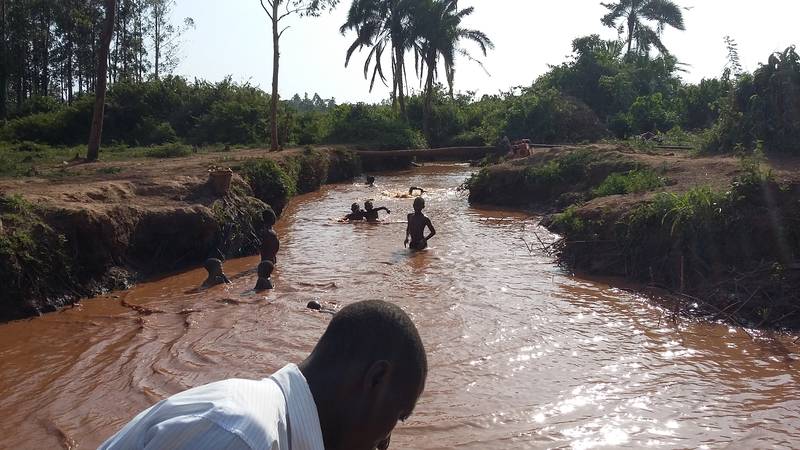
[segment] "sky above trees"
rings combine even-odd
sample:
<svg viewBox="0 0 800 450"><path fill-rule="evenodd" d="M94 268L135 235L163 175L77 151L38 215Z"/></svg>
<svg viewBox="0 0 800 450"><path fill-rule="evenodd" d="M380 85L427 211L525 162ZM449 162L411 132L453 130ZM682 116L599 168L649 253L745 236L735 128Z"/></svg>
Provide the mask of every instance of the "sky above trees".
<svg viewBox="0 0 800 450"><path fill-rule="evenodd" d="M461 0L458 7L475 6L476 12L466 20L465 26L483 30L497 46L484 61L488 74L476 64L469 61L459 61L455 90L490 94L516 86L526 86L547 70L549 64L560 64L571 52L571 42L575 37L598 33L605 38L615 38L616 32L599 22L607 10L596 0L561 0L557 2L538 0ZM729 35L738 42L740 57L745 70L752 70L772 52L800 42L793 19L800 13L800 3L786 0L764 0L754 3L743 0L683 0L678 3L691 9L684 12L687 31L665 30L664 43L686 66L683 78L691 82L720 75L726 63L724 36ZM178 0L173 20L177 25L186 17L193 17L197 28L183 36L182 60L175 73L193 77L220 80L229 74L237 81L248 81L267 90L271 82L271 45L269 23L257 0ZM281 93L286 99L296 93L318 93L324 98L334 97L339 101L361 101L376 102L388 98L392 88L379 85L369 94L369 81L364 79L362 69L366 53L354 56L349 68L344 68L345 52L355 36L339 34L339 28L345 21L349 0L344 0L337 9L318 18L292 18L287 24L292 27L282 36ZM421 90L419 82L413 79L409 81L412 89ZM413 67L407 75L413 78Z"/></svg>

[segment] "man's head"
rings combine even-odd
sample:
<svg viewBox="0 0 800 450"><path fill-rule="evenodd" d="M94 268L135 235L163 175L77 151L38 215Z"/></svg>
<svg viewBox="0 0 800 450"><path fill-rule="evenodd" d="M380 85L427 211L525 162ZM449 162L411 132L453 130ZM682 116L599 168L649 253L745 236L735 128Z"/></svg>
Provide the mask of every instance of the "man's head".
<svg viewBox="0 0 800 450"><path fill-rule="evenodd" d="M262 218L266 226L273 226L276 222L277 218L275 213L273 209L269 207L262 212Z"/></svg>
<svg viewBox="0 0 800 450"><path fill-rule="evenodd" d="M415 212L420 213L425 207L425 200L421 197L417 197L416 199L415 197L413 204L413 208Z"/></svg>
<svg viewBox="0 0 800 450"><path fill-rule="evenodd" d="M204 266L208 273L210 277L215 276L221 275L223 273L222 266L222 261L214 258L210 258L205 261Z"/></svg>
<svg viewBox="0 0 800 450"><path fill-rule="evenodd" d="M366 201L365 204L365 209L368 211L370 211L374 209L374 206L372 201Z"/></svg>
<svg viewBox="0 0 800 450"><path fill-rule="evenodd" d="M397 306L381 301L364 301L347 306L336 314L310 356L302 365L302 370L309 382L319 412L326 449L372 450L388 439L398 420L404 420L410 416L424 388L427 372L427 360L423 344L411 319Z"/></svg>
<svg viewBox="0 0 800 450"><path fill-rule="evenodd" d="M269 261L263 261L258 265L257 272L259 278L269 278L274 270L274 266L273 262Z"/></svg>
<svg viewBox="0 0 800 450"><path fill-rule="evenodd" d="M369 185L373 185L375 181L375 177L373 176L367 176L366 178L368 186Z"/></svg>
<svg viewBox="0 0 800 450"><path fill-rule="evenodd" d="M358 212L360 209L360 205L357 203L353 203L351 206L351 211L354 213Z"/></svg>

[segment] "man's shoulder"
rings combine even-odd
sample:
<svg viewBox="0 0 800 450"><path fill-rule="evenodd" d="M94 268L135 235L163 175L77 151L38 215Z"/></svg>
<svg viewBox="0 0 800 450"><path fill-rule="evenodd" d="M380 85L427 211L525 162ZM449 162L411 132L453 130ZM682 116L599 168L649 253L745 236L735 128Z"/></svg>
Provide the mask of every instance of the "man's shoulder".
<svg viewBox="0 0 800 450"><path fill-rule="evenodd" d="M229 379L199 387L174 396L167 400L167 407L173 410L171 414L178 414L187 408L193 411L188 414L203 417L229 432L239 435L249 444L255 448L259 448L262 442L273 440L281 434L281 424L285 424L286 413L286 400L280 387L270 379L257 380Z"/></svg>
<svg viewBox="0 0 800 450"><path fill-rule="evenodd" d="M284 440L287 435L286 400L279 386L270 379L256 380L230 379L205 385L176 394L160 402L137 416L122 430L106 442L101 448L108 449L147 447L150 443L160 447L165 441L176 448L192 448L192 444L215 442L224 446L237 441L252 449L273 448L273 444Z"/></svg>

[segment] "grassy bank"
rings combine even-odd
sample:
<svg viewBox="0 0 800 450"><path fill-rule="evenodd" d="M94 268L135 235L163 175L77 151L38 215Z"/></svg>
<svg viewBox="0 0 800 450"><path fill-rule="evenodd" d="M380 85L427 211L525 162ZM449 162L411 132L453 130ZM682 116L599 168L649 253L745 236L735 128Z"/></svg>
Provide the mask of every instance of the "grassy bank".
<svg viewBox="0 0 800 450"><path fill-rule="evenodd" d="M555 247L556 254L567 267L585 274L624 277L673 292L685 311L756 327L800 327L800 182L791 176L778 176L769 169L767 163L753 158L693 158L686 156L660 156L623 153L606 149L562 149L520 161L487 168L467 181L471 201L536 208L556 213L544 219L543 224L564 237Z"/></svg>

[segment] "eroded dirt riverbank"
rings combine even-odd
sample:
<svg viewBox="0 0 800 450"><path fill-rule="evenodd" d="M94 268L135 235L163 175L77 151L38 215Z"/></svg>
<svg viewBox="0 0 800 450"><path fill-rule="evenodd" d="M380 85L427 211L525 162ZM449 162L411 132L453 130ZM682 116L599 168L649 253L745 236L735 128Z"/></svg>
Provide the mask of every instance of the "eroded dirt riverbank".
<svg viewBox="0 0 800 450"><path fill-rule="evenodd" d="M227 377L264 377L287 362L303 359L325 327L330 316L305 311L306 302L313 299L342 305L364 298L381 298L400 304L417 322L428 350L431 369L427 389L413 417L399 428L393 441L396 448L643 448L796 447L800 439L800 352L792 337L771 336L719 325L679 322L647 300L609 286L570 277L535 245L530 253L524 242L534 243L533 229L548 242L556 237L537 227L538 218L506 211L469 208L464 194L455 189L472 171L464 166L431 166L412 172L380 176L375 190L356 184L332 185L290 204L277 228L283 243L273 292L263 297L253 294L255 257L230 261L225 267L235 284L203 292L191 291L203 281L203 271L194 270L80 304L77 308L0 326L0 380L1 448L93 448L143 408L176 391ZM393 198L412 184L429 190L427 210L439 232L429 251L413 255L403 249L403 220L411 200ZM342 225L330 220L347 212L350 203L370 198L393 211L382 225Z"/></svg>

